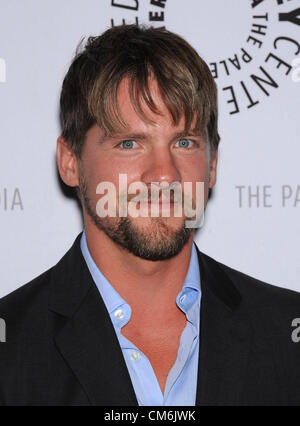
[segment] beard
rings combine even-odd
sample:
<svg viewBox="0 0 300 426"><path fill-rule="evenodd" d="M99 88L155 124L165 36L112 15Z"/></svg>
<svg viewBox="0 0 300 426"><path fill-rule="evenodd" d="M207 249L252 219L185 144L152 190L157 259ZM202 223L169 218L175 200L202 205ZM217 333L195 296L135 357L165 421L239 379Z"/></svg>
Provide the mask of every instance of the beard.
<svg viewBox="0 0 300 426"><path fill-rule="evenodd" d="M88 195L88 189L87 184L82 174L80 174L79 181L79 189L81 202L87 213L96 227L103 232L113 241L121 247L136 256L147 260L156 261L169 259L179 254L189 240L193 232L193 228L186 228L184 217L179 228L173 229L167 223L167 219L161 218L147 218L149 225L139 226L137 224L140 218L121 217L107 217L103 218L97 215L96 211L92 207L92 203Z"/></svg>

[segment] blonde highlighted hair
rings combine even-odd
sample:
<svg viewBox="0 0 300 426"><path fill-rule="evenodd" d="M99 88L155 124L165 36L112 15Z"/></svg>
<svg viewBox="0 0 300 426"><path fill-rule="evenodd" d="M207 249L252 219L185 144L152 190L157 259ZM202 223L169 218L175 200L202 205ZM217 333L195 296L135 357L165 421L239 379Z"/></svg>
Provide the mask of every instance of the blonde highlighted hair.
<svg viewBox="0 0 300 426"><path fill-rule="evenodd" d="M108 134L118 133L126 124L120 112L117 97L119 85L124 78L129 78L130 100L135 110L140 117L147 122L141 103L145 103L153 112L159 113L149 90L149 77L155 77L162 97L176 126L184 114L186 131L188 134L195 112L197 119L194 130L206 133L211 156L216 150L220 140L218 128L217 88L208 66L193 48L181 37L165 29L133 25L121 25L110 29L96 37L89 37L84 47L80 42L75 57L64 79L60 99L60 113L62 134L79 159L87 131L96 123Z"/></svg>

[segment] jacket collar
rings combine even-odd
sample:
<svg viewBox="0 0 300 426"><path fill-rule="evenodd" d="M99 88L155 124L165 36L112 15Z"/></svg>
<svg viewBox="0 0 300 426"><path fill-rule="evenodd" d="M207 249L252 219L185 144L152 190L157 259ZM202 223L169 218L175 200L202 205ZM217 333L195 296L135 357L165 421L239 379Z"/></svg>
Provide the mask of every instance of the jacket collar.
<svg viewBox="0 0 300 426"><path fill-rule="evenodd" d="M249 323L249 318L240 293L235 285L226 273L226 268L216 261L198 250L198 254L201 276L202 296L200 318L200 345L198 371L198 383L196 399L196 405L239 405L243 397L242 393L252 335L252 329Z"/></svg>
<svg viewBox="0 0 300 426"><path fill-rule="evenodd" d="M54 338L58 349L65 360L73 371L92 405L106 406L119 405L129 406L138 405L134 391L118 340L113 328L110 318L99 292L92 278L82 255L80 247L81 233L76 239L72 247L52 270L52 278L49 309L64 318L60 330Z"/></svg>
<svg viewBox="0 0 300 426"><path fill-rule="evenodd" d="M137 401L127 368L107 310L81 253L80 244L80 233L71 248L52 270L49 309L64 318L63 325L55 338L58 349L77 377L84 389L92 405L137 405ZM220 265L216 261L197 250L200 269L202 298L201 303L200 338L200 348L196 405L225 404L239 399L243 374L247 357L249 336L248 327L241 308L242 300L240 293Z"/></svg>
<svg viewBox="0 0 300 426"><path fill-rule="evenodd" d="M82 255L80 244L82 233L80 233L75 240L71 248L53 268L51 276L52 282L49 304L49 309L66 317L71 317L81 303L88 292L95 287L94 282ZM196 245L201 276L201 287L210 292L219 300L222 302L225 307L231 311L236 311L242 300L241 295L230 279L215 260L201 252L200 252ZM202 282L205 283L204 287Z"/></svg>

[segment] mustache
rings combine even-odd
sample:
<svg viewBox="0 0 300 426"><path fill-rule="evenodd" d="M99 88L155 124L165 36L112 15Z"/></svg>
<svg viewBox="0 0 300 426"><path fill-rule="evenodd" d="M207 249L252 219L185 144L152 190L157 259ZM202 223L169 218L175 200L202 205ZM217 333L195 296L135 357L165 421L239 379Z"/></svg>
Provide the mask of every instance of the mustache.
<svg viewBox="0 0 300 426"><path fill-rule="evenodd" d="M139 192L135 194L127 194L127 202L132 202L130 201L137 202L152 202L150 201L156 202L160 201L164 202L169 201L173 203L175 202L175 198L176 198L173 192L169 194L162 193L154 196L151 195L151 192L145 194L137 200L135 200L136 196L137 198L141 192Z"/></svg>
<svg viewBox="0 0 300 426"><path fill-rule="evenodd" d="M120 199L123 200L125 199L127 203L133 202L137 203L145 203L149 202L158 203L158 202L174 204L181 204L183 207L185 197L191 201L191 205L194 209L196 206L196 202L193 197L189 194L184 194L183 190L178 190L174 185L164 188L158 188L152 193L151 189L147 187L147 190L137 190L135 194L127 194L129 193L120 194Z"/></svg>
<svg viewBox="0 0 300 426"><path fill-rule="evenodd" d="M148 187L142 190L137 190L135 194L127 194L127 201L129 202L133 200L138 197L137 202L158 202L158 201L174 203L179 194L178 193L178 185L175 181L174 183L156 186L153 182L151 187L147 186ZM181 198L184 195L180 194Z"/></svg>

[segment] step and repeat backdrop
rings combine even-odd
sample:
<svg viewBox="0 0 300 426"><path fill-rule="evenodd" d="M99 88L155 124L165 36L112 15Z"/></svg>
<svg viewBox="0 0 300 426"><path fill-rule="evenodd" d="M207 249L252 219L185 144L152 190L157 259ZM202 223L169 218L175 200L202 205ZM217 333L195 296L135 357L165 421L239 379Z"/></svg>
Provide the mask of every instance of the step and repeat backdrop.
<svg viewBox="0 0 300 426"><path fill-rule="evenodd" d="M58 114L58 102L62 81L80 40L91 35L98 35L111 26L127 23L142 23L155 26L163 26L187 39L208 63L219 89L220 131L221 138L217 182L206 210L204 227L197 231L195 239L200 249L223 263L272 284L300 291L300 47L300 0L50 0L0 0L0 131L1 145L0 168L0 257L1 261L0 284L0 297L19 287L56 263L71 245L83 226L81 214L76 201L65 192L59 180L55 162L56 140L60 133Z"/></svg>

